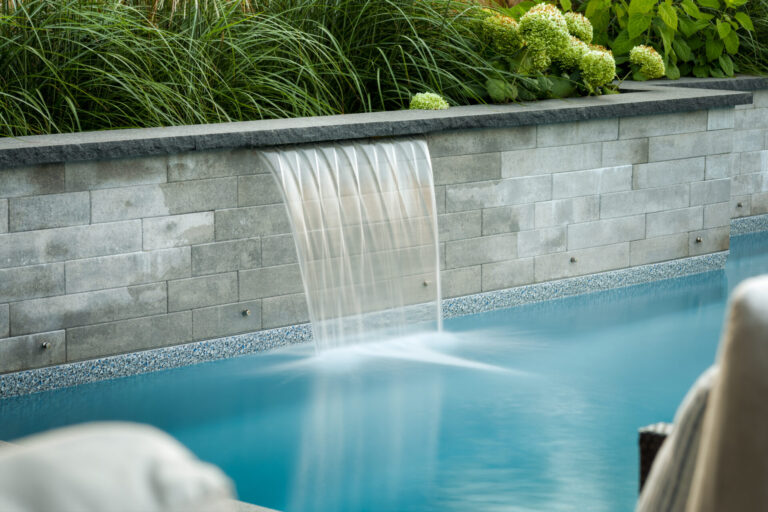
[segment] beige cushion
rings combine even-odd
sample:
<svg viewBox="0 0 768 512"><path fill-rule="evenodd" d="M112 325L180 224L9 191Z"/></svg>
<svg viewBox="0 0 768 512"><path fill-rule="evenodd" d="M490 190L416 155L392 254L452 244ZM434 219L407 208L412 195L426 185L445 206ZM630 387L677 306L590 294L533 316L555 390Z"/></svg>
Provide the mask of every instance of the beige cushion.
<svg viewBox="0 0 768 512"><path fill-rule="evenodd" d="M636 507L636 512L685 512L687 502L696 463L705 412L710 391L717 379L718 373L717 367L711 367L700 376L689 391L676 412L672 433L665 441L655 459Z"/></svg>
<svg viewBox="0 0 768 512"><path fill-rule="evenodd" d="M737 287L732 296L728 320L718 354L720 376L712 392L704 420L702 439L687 510L691 512L756 511L768 511L768 275L748 280Z"/></svg>
<svg viewBox="0 0 768 512"><path fill-rule="evenodd" d="M113 512L136 511L146 512L209 511L231 511L233 487L229 479L215 466L202 462L173 438L155 428L143 425L122 423L101 423L65 428L19 440L0 450L0 509L4 512L36 512L40 511L73 512Z"/></svg>

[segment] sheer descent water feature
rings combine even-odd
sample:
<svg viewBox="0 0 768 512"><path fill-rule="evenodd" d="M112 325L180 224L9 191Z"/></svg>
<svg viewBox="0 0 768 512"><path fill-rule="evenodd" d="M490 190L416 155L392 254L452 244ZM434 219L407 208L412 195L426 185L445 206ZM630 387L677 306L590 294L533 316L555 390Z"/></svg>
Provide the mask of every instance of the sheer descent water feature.
<svg viewBox="0 0 768 512"><path fill-rule="evenodd" d="M293 231L315 340L318 352L351 344L407 334L429 322L439 329L441 325L438 234L435 195L429 150L425 141L407 139L341 143L268 151L266 157L282 189Z"/></svg>

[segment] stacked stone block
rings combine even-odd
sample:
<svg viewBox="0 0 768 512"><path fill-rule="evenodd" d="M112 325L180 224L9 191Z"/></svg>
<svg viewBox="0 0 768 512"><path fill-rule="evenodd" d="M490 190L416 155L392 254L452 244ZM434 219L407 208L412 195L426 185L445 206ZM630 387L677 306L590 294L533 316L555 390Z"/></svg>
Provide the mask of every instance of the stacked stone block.
<svg viewBox="0 0 768 512"><path fill-rule="evenodd" d="M95 162L78 162L0 169L0 373L296 324L308 319L296 253L280 191L256 150L241 149ZM755 108L716 110L558 124L436 133L428 136L433 162L439 220L443 296L452 297L727 250L731 210L742 203L735 215L768 212L768 181L764 158L768 134L768 93L757 93Z"/></svg>
<svg viewBox="0 0 768 512"><path fill-rule="evenodd" d="M740 105L735 108L733 120L734 138L733 154L717 163L718 171L731 177L731 215L735 218L768 213L768 89L753 92L753 105Z"/></svg>

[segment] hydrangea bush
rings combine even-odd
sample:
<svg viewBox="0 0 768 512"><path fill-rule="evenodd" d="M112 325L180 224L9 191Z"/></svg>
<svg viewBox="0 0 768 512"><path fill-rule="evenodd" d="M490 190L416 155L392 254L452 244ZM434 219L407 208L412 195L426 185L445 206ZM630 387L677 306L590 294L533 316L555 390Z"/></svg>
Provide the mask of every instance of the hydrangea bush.
<svg viewBox="0 0 768 512"><path fill-rule="evenodd" d="M449 108L448 102L441 96L437 94L428 92L424 93L419 93L414 95L411 99L409 109L435 110L444 110Z"/></svg>
<svg viewBox="0 0 768 512"><path fill-rule="evenodd" d="M659 53L652 47L644 45L634 46L630 52L629 59L631 64L639 67L639 72L644 78L651 79L662 78L665 74L665 67L663 59Z"/></svg>

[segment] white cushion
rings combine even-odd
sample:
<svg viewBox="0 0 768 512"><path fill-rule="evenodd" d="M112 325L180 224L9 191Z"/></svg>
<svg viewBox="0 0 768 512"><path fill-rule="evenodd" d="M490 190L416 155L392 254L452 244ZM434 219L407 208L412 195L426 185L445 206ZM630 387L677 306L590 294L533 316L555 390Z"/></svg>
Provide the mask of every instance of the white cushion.
<svg viewBox="0 0 768 512"><path fill-rule="evenodd" d="M0 509L4 512L36 512L40 511L73 512L178 512L231 511L233 487L229 479L215 466L199 461L193 454L170 436L152 427L125 423L96 423L61 429L19 440L0 449Z"/></svg>
<svg viewBox="0 0 768 512"><path fill-rule="evenodd" d="M676 412L672 433L665 441L655 459L637 505L636 512L684 512L686 507L697 458L702 431L703 420L710 392L718 377L718 368L713 366L701 375L687 394Z"/></svg>

